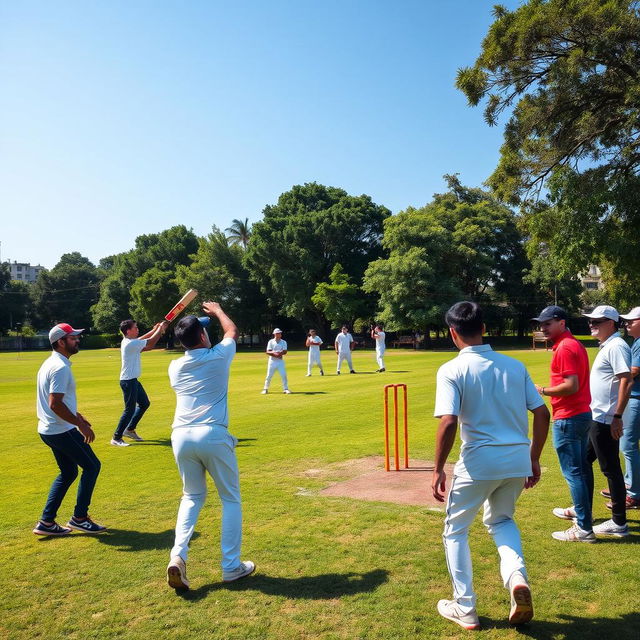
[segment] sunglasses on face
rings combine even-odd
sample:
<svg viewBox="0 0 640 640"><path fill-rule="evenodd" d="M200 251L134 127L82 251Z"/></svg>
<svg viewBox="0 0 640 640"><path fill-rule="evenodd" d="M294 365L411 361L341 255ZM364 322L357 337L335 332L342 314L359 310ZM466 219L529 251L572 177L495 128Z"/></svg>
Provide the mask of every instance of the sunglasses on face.
<svg viewBox="0 0 640 640"><path fill-rule="evenodd" d="M589 320L588 323L591 326L596 326L601 324L605 322L607 322L608 321L604 319L602 320Z"/></svg>

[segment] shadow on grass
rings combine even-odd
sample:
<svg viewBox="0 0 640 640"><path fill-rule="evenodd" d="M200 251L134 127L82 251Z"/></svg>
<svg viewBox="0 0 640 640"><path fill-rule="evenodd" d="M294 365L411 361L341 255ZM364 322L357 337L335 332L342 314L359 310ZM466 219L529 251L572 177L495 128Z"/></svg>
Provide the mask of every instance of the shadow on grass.
<svg viewBox="0 0 640 640"><path fill-rule="evenodd" d="M529 624L515 627L516 631L519 636L531 638L537 640L556 640L560 638L567 640L599 640L605 638L614 638L618 640L637 640L640 636L640 612L631 612L615 618L595 617L584 617L565 615L559 615L560 621L547 621L535 619ZM483 630L514 628L505 620L493 620L480 615L480 620Z"/></svg>
<svg viewBox="0 0 640 640"><path fill-rule="evenodd" d="M176 591L176 594L186 600L196 601L205 598L209 593L224 589L236 591L259 591L267 595L282 596L294 599L308 599L313 600L332 599L367 592L371 592L388 581L388 571L383 569L377 569L364 573L347 573L341 574L333 573L293 578L281 577L274 577L257 574L235 582L229 583L218 582L206 585L190 591Z"/></svg>
<svg viewBox="0 0 640 640"><path fill-rule="evenodd" d="M113 529L110 528L103 534L95 536L96 540L103 544L117 548L116 550L124 552L135 552L147 550L164 550L169 551L174 544L175 530L171 529L160 532L143 532L131 530ZM194 532L192 539L198 538L198 532Z"/></svg>
<svg viewBox="0 0 640 640"><path fill-rule="evenodd" d="M304 392L296 391L292 391L291 390L290 395L326 395L327 392L323 391L312 391Z"/></svg>
<svg viewBox="0 0 640 640"><path fill-rule="evenodd" d="M171 442L170 438L164 438L160 439L152 440L146 438L143 443L138 443L142 446L171 446Z"/></svg>

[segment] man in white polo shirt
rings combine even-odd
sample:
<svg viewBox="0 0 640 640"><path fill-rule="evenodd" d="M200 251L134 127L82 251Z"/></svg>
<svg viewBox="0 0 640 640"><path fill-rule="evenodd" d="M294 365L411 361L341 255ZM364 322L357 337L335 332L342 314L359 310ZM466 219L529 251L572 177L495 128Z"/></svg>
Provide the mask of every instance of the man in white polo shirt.
<svg viewBox="0 0 640 640"><path fill-rule="evenodd" d="M120 323L120 330L123 335L121 346L121 361L120 384L124 398L124 410L110 443L115 446L123 447L130 446L123 441L123 436L138 441L144 440L137 434L136 427L151 404L139 379L141 372L141 352L152 350L168 326L168 322L157 323L151 331L139 337L139 330L136 322L130 318Z"/></svg>
<svg viewBox="0 0 640 640"><path fill-rule="evenodd" d="M235 451L237 440L228 430L228 383L230 366L236 351L237 327L216 302L205 302L202 307L209 317L217 317L223 332L223 340L212 348L206 328L209 318L199 319L192 315L185 316L176 324L175 335L186 349L185 355L169 364L170 383L176 394L176 407L171 436L172 447L183 485L183 495L177 517L175 540L167 570L167 581L172 588L183 590L190 588L186 573L186 564L189 544L207 493L206 472L212 477L222 504L221 541L223 581L230 582L251 574L256 569L253 562L240 560L242 529L242 516L238 466Z"/></svg>
<svg viewBox="0 0 640 640"><path fill-rule="evenodd" d="M385 372L384 356L386 348L385 341L386 335L381 324L376 324L371 331L371 338L375 340L376 350L376 360L379 368L378 368L377 372Z"/></svg>
<svg viewBox="0 0 640 640"><path fill-rule="evenodd" d="M282 331L277 327L273 332L273 338L269 340L266 350L268 361L267 373L262 393L267 395L271 380L277 370L282 380L283 391L286 395L291 393L288 387L288 382L285 364L283 358L287 353L287 345L286 341L282 339Z"/></svg>
<svg viewBox="0 0 640 640"><path fill-rule="evenodd" d="M48 334L53 353L40 367L37 377L37 401L38 433L45 444L51 448L60 472L52 485L41 517L33 530L35 535L56 536L69 534L72 529L89 533L100 533L106 530L104 526L92 521L88 514L88 510L101 465L90 445L96 438L91 425L77 409L76 386L69 359L79 351L79 335L85 330L75 329L64 322L52 328ZM74 513L66 527L58 525L55 520L59 508L68 490L78 475L78 467L82 468Z"/></svg>
<svg viewBox="0 0 640 640"><path fill-rule="evenodd" d="M310 329L305 344L309 350L308 355L308 360L307 377L311 377L311 369L314 364L318 366L320 370L320 375L323 376L324 374L321 361L320 352L320 347L323 343L322 339L317 334L316 329Z"/></svg>
<svg viewBox="0 0 640 640"><path fill-rule="evenodd" d="M483 521L498 548L502 581L512 596L509 620L513 625L527 622L533 615L531 593L527 580L519 530L513 518L516 502L523 488L533 487L540 478L540 455L548 433L550 414L522 363L492 350L482 339L484 328L481 310L475 302L460 302L450 308L445 317L452 339L460 351L458 357L441 366L437 375L435 416L440 418L437 434L432 490L437 501L443 501L446 488L445 463L454 443L457 427L460 420L462 446L449 493L443 537L447 564L453 585L454 599L438 601L438 613L466 629L477 629L480 625L476 610L476 595L473 589L468 530L480 508L484 505ZM529 442L527 409L533 413L533 439Z"/></svg>
<svg viewBox="0 0 640 640"><path fill-rule="evenodd" d="M343 361L347 362L351 375L356 373L353 367L351 352L355 346L355 342L346 325L341 327L341 332L337 334L334 345L336 353L338 357L337 362L337 375L340 375L341 366Z"/></svg>

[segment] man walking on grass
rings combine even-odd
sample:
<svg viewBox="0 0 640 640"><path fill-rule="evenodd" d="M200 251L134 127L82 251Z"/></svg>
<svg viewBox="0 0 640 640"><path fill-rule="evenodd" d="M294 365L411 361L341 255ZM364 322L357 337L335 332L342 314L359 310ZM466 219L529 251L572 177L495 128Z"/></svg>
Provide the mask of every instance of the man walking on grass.
<svg viewBox="0 0 640 640"><path fill-rule="evenodd" d="M553 443L557 453L563 475L568 485L573 502L569 510L575 514L576 522L568 530L553 532L552 537L558 541L592 543L597 541L592 526L592 495L590 491L589 478L592 473L587 457L587 452L591 422L589 379L589 361L585 347L572 334L566 326L567 315L565 310L557 306L548 306L533 321L539 322L542 333L552 342L553 355L550 367L551 373L550 384L546 386L535 385L540 394L551 398L553 418ZM553 514L564 518L567 510L555 507Z"/></svg>
<svg viewBox="0 0 640 640"><path fill-rule="evenodd" d="M222 504L221 542L223 581L230 582L251 574L256 569L253 562L240 560L242 529L242 516L238 466L235 451L237 439L228 432L228 392L229 369L236 351L237 327L216 302L205 302L202 307L207 315L219 319L223 334L223 340L213 347L201 321L193 315L186 316L177 323L175 335L186 349L185 355L169 364L170 383L176 394L176 408L171 437L173 451L183 485L183 495L177 517L175 540L167 570L167 584L176 589L189 589L189 582L186 575L186 562L190 542L207 494L207 473L212 477Z"/></svg>
<svg viewBox="0 0 640 640"><path fill-rule="evenodd" d="M476 595L473 589L468 530L480 508L484 505L483 522L495 542L500 558L500 570L504 586L509 589L511 598L510 624L529 622L533 615L532 598L525 567L519 530L513 518L516 502L523 489L532 487L539 481L541 472L539 460L548 432L550 414L522 363L492 350L490 346L483 343L484 326L480 307L474 302L459 302L450 308L445 317L453 342L460 351L459 356L439 367L434 415L440 418L436 439L435 462L431 486L434 497L443 503L446 489L445 463L453 446L459 420L462 444L447 503L443 538L447 563L453 586L453 600L439 600L437 607L439 614L466 629L478 629L480 625L476 610ZM533 413L533 438L529 442L527 409Z"/></svg>
<svg viewBox="0 0 640 640"><path fill-rule="evenodd" d="M40 367L37 377L37 403L38 431L42 440L52 451L60 472L52 485L41 517L33 530L33 534L45 536L58 536L70 534L72 529L88 533L101 533L107 528L91 520L88 510L101 465L90 445L96 438L91 425L77 409L76 386L69 359L79 351L79 335L85 330L75 329L64 322L52 328L48 334L53 353ZM57 512L68 490L78 475L78 467L82 468L74 513L65 528L55 522Z"/></svg>
<svg viewBox="0 0 640 640"><path fill-rule="evenodd" d="M120 384L124 398L124 410L110 444L116 446L125 447L130 445L124 442L123 436L136 441L144 440L137 434L136 427L151 404L139 379L141 372L141 352L152 350L168 326L168 322L157 323L151 331L139 337L139 330L136 322L130 318L120 323L120 330L124 336L121 345L121 361Z"/></svg>

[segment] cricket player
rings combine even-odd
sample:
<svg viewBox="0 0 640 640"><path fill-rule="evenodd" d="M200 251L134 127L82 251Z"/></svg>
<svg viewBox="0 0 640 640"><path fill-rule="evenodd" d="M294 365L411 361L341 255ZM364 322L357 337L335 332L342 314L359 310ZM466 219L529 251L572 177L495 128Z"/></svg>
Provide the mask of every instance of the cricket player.
<svg viewBox="0 0 640 640"><path fill-rule="evenodd" d="M309 350L308 355L308 367L306 376L310 378L312 366L315 364L319 367L321 376L325 375L324 374L321 362L320 351L320 347L323 343L322 339L317 334L316 329L310 329L305 343Z"/></svg>
<svg viewBox="0 0 640 640"><path fill-rule="evenodd" d="M121 361L120 384L124 398L124 410L111 440L110 445L121 447L130 446L123 440L123 436L136 441L144 441L136 432L137 426L150 405L148 397L139 379L141 372L141 352L152 350L169 325L166 321L156 324L152 330L140 337L137 323L130 318L121 322L120 328L123 338L121 345Z"/></svg>
<svg viewBox="0 0 640 640"><path fill-rule="evenodd" d="M169 366L170 383L176 394L176 406L171 438L173 451L183 485L183 494L178 513L175 534L175 540L167 570L167 581L172 588L184 590L190 587L185 571L189 544L207 493L207 473L212 477L222 505L221 542L223 581L230 582L247 576L255 570L254 562L240 560L242 529L242 515L238 466L235 451L237 440L228 430L228 385L230 365L236 352L237 327L216 302L204 302L203 309L209 317L199 319L192 315L185 316L176 325L175 335L186 349L184 356L171 362ZM213 348L205 327L211 317L217 317L223 332L223 340Z"/></svg>
<svg viewBox="0 0 640 640"><path fill-rule="evenodd" d="M355 346L355 342L346 325L341 327L341 331L336 337L334 345L335 345L335 350L338 357L337 364L337 375L340 375L341 366L343 361L347 362L351 375L356 373L353 368L351 352Z"/></svg>
<svg viewBox="0 0 640 640"><path fill-rule="evenodd" d="M269 340L266 350L268 357L268 362L267 373L262 394L267 394L273 375L277 370L282 380L284 394L291 394L291 392L288 387L286 368L283 358L287 353L287 343L282 338L282 331L277 327L273 332L273 338Z"/></svg>
<svg viewBox="0 0 640 640"><path fill-rule="evenodd" d="M478 629L480 625L476 610L476 595L473 589L471 557L467 533L479 509L484 505L484 525L492 536L499 554L501 577L511 596L510 624L518 624L529 621L533 615L531 592L528 584L519 530L513 518L516 502L523 489L533 487L541 477L540 456L548 433L550 414L523 364L514 359L495 352L483 340L484 326L480 307L474 302L460 302L449 308L445 318L453 341L460 352L458 356L441 366L438 372L434 415L440 418L436 439L435 463L432 479L432 491L436 500L443 502L446 488L445 463L454 443L459 421L462 444L459 459L455 466L447 505L443 537L447 565L453 585L453 600L439 600L437 608L440 615L467 629ZM527 409L533 413L533 440L529 442Z"/></svg>
<svg viewBox="0 0 640 640"><path fill-rule="evenodd" d="M79 336L85 329L75 329L67 323L55 325L49 332L49 339L53 352L41 366L37 375L37 402L38 432L42 440L52 451L60 472L51 486L48 498L40 519L33 530L33 534L45 536L60 536L70 534L72 529L88 533L101 533L107 528L93 521L88 514L88 510L101 465L90 444L96 438L91 425L77 409L76 386L69 359L79 351ZM59 508L68 490L78 476L78 467L82 468L74 513L66 527L57 524L55 520Z"/></svg>
<svg viewBox="0 0 640 640"><path fill-rule="evenodd" d="M386 335L381 324L376 324L371 331L371 338L375 340L376 348L376 359L378 366L377 372L384 372L386 371L383 358L386 350L385 339Z"/></svg>

